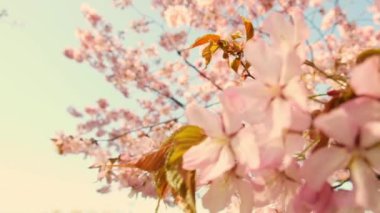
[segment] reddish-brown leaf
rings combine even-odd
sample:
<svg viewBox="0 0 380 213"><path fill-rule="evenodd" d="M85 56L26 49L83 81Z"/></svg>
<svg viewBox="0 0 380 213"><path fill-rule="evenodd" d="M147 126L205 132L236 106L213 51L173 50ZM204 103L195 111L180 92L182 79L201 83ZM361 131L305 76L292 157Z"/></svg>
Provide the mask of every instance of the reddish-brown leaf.
<svg viewBox="0 0 380 213"><path fill-rule="evenodd" d="M231 64L231 68L236 72L237 72L241 62L240 58L235 58Z"/></svg>
<svg viewBox="0 0 380 213"><path fill-rule="evenodd" d="M159 169L163 168L164 164L165 164L167 152L170 148L170 144L165 144L167 145L162 146L159 150L149 153L141 157L137 162L128 164L127 166L134 167L150 172L154 172L159 170Z"/></svg>

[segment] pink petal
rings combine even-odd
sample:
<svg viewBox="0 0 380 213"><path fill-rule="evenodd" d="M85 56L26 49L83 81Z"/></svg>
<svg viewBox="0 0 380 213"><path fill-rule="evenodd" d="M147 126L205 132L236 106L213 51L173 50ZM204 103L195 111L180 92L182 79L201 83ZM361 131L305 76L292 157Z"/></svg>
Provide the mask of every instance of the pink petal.
<svg viewBox="0 0 380 213"><path fill-rule="evenodd" d="M252 184L245 180L241 179L234 178L234 182L236 186L240 199L240 212L243 213L251 213L254 204L253 200L254 196L254 189L252 186Z"/></svg>
<svg viewBox="0 0 380 213"><path fill-rule="evenodd" d="M203 169L211 164L214 164L217 160L220 154L220 152L222 148L222 144L216 142L212 139L208 137L204 141L197 145L190 148L183 156L183 163L182 167L187 170Z"/></svg>
<svg viewBox="0 0 380 213"><path fill-rule="evenodd" d="M243 86L235 87L228 88L220 97L226 115L223 118L226 125L226 132L232 133L236 129L238 121L245 121L251 123L251 124L261 122L266 115L264 112L268 109L268 103L272 97L267 88L262 82L258 81L246 81Z"/></svg>
<svg viewBox="0 0 380 213"><path fill-rule="evenodd" d="M287 133L285 137L285 150L286 154L293 157L293 155L302 151L304 146L305 146L306 142L305 138L300 134L291 133Z"/></svg>
<svg viewBox="0 0 380 213"><path fill-rule="evenodd" d="M295 197L293 201L293 207L295 212L332 212L333 204L332 206L333 203L331 199L333 194L333 192L330 186L325 182L318 191L310 187L306 184L300 187L300 189Z"/></svg>
<svg viewBox="0 0 380 213"><path fill-rule="evenodd" d="M341 105L341 109L342 108L348 112L346 113L350 115L350 116L355 122L358 126L364 125L366 123L372 121L380 121L380 102L374 99L365 97L359 97L345 103Z"/></svg>
<svg viewBox="0 0 380 213"><path fill-rule="evenodd" d="M274 138L269 140L263 141L263 142L260 146L259 152L260 154L260 169L265 169L276 168L280 166L282 162L285 152L282 142L281 138Z"/></svg>
<svg viewBox="0 0 380 213"><path fill-rule="evenodd" d="M308 108L308 97L309 95L303 82L298 78L293 78L287 85L284 90L284 92L283 92L287 99L293 101L297 107L301 109L306 111Z"/></svg>
<svg viewBox="0 0 380 213"><path fill-rule="evenodd" d="M274 42L279 48L287 49L291 49L295 46L294 39L295 41L294 34L295 30L294 26L290 23L289 17L285 15L280 13L276 12L272 13L264 20L262 29L269 34L271 38Z"/></svg>
<svg viewBox="0 0 380 213"><path fill-rule="evenodd" d="M256 143L254 134L252 129L246 127L240 131L239 132L232 140L231 143L231 147L239 164L246 166L250 169L255 169L259 166L260 162L260 158L258 145Z"/></svg>
<svg viewBox="0 0 380 213"><path fill-rule="evenodd" d="M280 81L279 80L280 85L284 85L288 83L293 78L301 73L301 65L302 63L296 51L294 50L283 53L282 54L282 67Z"/></svg>
<svg viewBox="0 0 380 213"><path fill-rule="evenodd" d="M307 23L305 21L304 15L302 10L300 8L296 7L294 7L290 12L290 13L292 17L295 29L295 40L300 43L304 41L309 37L310 31L309 31Z"/></svg>
<svg viewBox="0 0 380 213"><path fill-rule="evenodd" d="M271 105L272 109L272 116L273 124L271 132L269 136L270 137L277 137L282 135L284 131L284 130L289 129L289 128L291 124L291 104L287 101L280 98L277 98L272 101Z"/></svg>
<svg viewBox="0 0 380 213"><path fill-rule="evenodd" d="M314 153L305 161L301 170L301 176L304 177L307 183L311 188L315 190L319 190L326 181L329 176L333 174L336 170L344 168L348 163L350 159L350 155L345 149L336 147L332 147L328 148L323 148L319 150Z"/></svg>
<svg viewBox="0 0 380 213"><path fill-rule="evenodd" d="M294 131L303 131L310 127L312 119L310 113L307 112L302 110L296 105L292 105L291 110L291 124L290 129Z"/></svg>
<svg viewBox="0 0 380 213"><path fill-rule="evenodd" d="M224 209L230 204L231 198L235 190L234 190L233 186L228 180L226 177L221 177L212 182L209 188L209 189L203 197L202 199L202 203L204 207L210 211L210 212L215 213L222 211Z"/></svg>
<svg viewBox="0 0 380 213"><path fill-rule="evenodd" d="M340 107L328 112L330 113L323 114L317 117L314 122L314 126L319 129L323 131L325 134L334 139L339 143L350 147L354 146L354 141L358 131L357 125L351 120L347 112Z"/></svg>
<svg viewBox="0 0 380 213"><path fill-rule="evenodd" d="M354 90L357 95L366 95L375 97L379 98L380 96L380 73L378 70L380 64L379 63L379 59L376 57L372 57L356 67L355 67L351 73L351 78L350 83Z"/></svg>
<svg viewBox="0 0 380 213"><path fill-rule="evenodd" d="M240 93L241 88L233 87L224 90L219 97L221 103L223 107L223 121L225 129L226 135L234 133L242 127L242 122L244 119L244 114L248 113L249 109L253 107L251 101Z"/></svg>
<svg viewBox="0 0 380 213"><path fill-rule="evenodd" d="M280 56L275 53L275 50L271 49L263 40L251 40L246 43L244 52L247 60L252 66L255 70L255 76L257 80L262 81L270 85L276 85L279 83L280 79L282 64L282 60Z"/></svg>
<svg viewBox="0 0 380 213"><path fill-rule="evenodd" d="M351 173L354 186L355 194L355 199L357 204L367 209L375 210L375 209L379 210L379 204L378 200L379 194L378 190L379 188L379 184L374 173L364 161L363 159L356 158L351 165Z"/></svg>
<svg viewBox="0 0 380 213"><path fill-rule="evenodd" d="M228 145L224 145L216 162L213 163L203 169L199 169L199 182L200 184L204 184L217 178L227 171L228 171L235 166L235 162L234 157Z"/></svg>
<svg viewBox="0 0 380 213"><path fill-rule="evenodd" d="M372 148L365 152L365 157L368 161L373 169L379 174L380 174L380 146L375 146L377 147Z"/></svg>
<svg viewBox="0 0 380 213"><path fill-rule="evenodd" d="M340 212L364 212L364 209L360 209L356 208L358 207L355 203L355 195L353 191L343 190L339 190L334 192L333 199L334 205L342 211Z"/></svg>
<svg viewBox="0 0 380 213"><path fill-rule="evenodd" d="M195 104L189 104L186 109L186 116L189 122L189 124L198 126L204 129L204 130L208 136L215 137L219 137L224 135L223 131L222 130L222 123L220 116L210 111L206 110L206 109Z"/></svg>
<svg viewBox="0 0 380 213"><path fill-rule="evenodd" d="M361 147L365 147L366 148L371 146L379 142L380 142L380 122L369 122L362 126L360 136L360 143Z"/></svg>

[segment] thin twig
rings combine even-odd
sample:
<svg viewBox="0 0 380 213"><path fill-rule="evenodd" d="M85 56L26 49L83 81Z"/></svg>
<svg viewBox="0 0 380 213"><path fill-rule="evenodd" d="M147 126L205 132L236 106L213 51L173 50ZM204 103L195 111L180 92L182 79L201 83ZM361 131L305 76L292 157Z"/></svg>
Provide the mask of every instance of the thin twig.
<svg viewBox="0 0 380 213"><path fill-rule="evenodd" d="M194 65L185 58L182 57L181 51L179 50L177 50L177 54L182 58L183 58L183 59L185 63L195 71L203 78L207 80L219 90L222 90L222 87L217 84L212 80L205 74Z"/></svg>
<svg viewBox="0 0 380 213"><path fill-rule="evenodd" d="M345 84L337 79L336 79L334 75L330 75L326 73L321 69L315 65L312 61L306 60L305 59L304 64L313 68L325 77L333 80L337 83L341 85L342 86L346 86Z"/></svg>
<svg viewBox="0 0 380 213"><path fill-rule="evenodd" d="M135 132L145 129L150 129L159 125L166 124L172 121L177 121L180 117L184 116L183 115L178 117L170 119L157 123L150 125L144 126L137 128L134 129L115 136L108 139L94 139L99 142L108 141L108 142L113 141L127 135L132 133Z"/></svg>

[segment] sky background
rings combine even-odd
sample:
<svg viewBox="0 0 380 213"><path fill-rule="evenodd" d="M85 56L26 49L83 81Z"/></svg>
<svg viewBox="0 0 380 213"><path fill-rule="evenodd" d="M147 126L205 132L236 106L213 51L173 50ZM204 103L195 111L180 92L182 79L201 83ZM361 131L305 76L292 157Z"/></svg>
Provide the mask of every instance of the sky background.
<svg viewBox="0 0 380 213"><path fill-rule="evenodd" d="M82 1L74 0L57 1L47 0L0 0L0 8L8 11L8 17L0 19L0 205L0 213L21 212L53 212L58 209L65 213L74 210L83 210L83 212L140 212L144 207L148 213L155 209L155 202L141 199L128 199L128 192L124 190L120 192L116 190L109 194L103 195L95 192L99 185L96 181L97 171L87 169L92 161L86 161L80 156L59 156L50 140L58 132L62 130L73 133L78 121L69 116L66 110L70 104L81 108L88 105L92 105L100 98L106 97L113 106L120 106L131 107L127 101L109 84L105 81L102 75L97 73L86 64L78 64L65 58L62 53L65 47L77 46L78 42L74 34L77 27L88 27L80 11ZM87 0L86 2L95 8L107 18L118 21L112 23L127 28L131 19L138 17L136 13L123 11L113 8L111 0ZM150 10L147 1L138 1L137 6Z"/></svg>
<svg viewBox="0 0 380 213"><path fill-rule="evenodd" d="M55 1L51 0L0 0L0 9L7 9L9 16L5 18L0 18L0 202L0 213L23 212L53 212L57 210L64 212L71 212L76 209L85 212L154 212L155 202L142 199L129 199L127 191L115 191L104 195L96 193L98 186L96 179L97 171L87 169L91 162L83 160L81 156L59 156L50 140L60 131L73 132L78 122L66 112L67 106L72 105L81 108L88 105L92 105L100 98L107 98L113 106L134 107L109 84L104 80L102 75L97 73L86 64L78 64L65 58L61 52L66 47L79 45L74 33L78 27L88 27L79 9L82 1L74 0ZM123 29L128 28L130 20L139 16L135 12L118 10L112 7L111 0L88 0L86 1L114 24ZM148 1L135 1L137 7L147 13L154 14L150 8ZM347 7L355 13L358 9L358 5L353 4ZM364 2L359 0L346 2ZM135 38L131 33L131 41ZM154 39L154 34L149 39ZM165 213L169 211L162 209Z"/></svg>

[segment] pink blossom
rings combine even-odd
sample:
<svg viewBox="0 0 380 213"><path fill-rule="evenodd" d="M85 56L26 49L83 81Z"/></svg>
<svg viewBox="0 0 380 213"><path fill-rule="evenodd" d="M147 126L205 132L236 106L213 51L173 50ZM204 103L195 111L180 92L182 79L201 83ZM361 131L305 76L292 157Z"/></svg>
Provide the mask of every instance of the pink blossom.
<svg viewBox="0 0 380 213"><path fill-rule="evenodd" d="M247 82L242 86L229 89L236 91L228 92L237 94L238 98L234 98L244 105L239 112L243 120L252 123L260 122L264 119L276 120L276 122L272 122L273 126L273 132L277 134L282 132L284 128L290 127L291 119L291 105L295 104L304 109L307 108L307 94L304 86L297 76L301 71L300 66L301 62L295 52L289 52L283 57L275 53L269 45L265 44L262 40L247 42L246 49L247 59L255 69L255 75L257 80ZM231 104L237 102L231 99L225 102Z"/></svg>
<svg viewBox="0 0 380 213"><path fill-rule="evenodd" d="M291 17L294 22L290 22L289 17L285 15L278 13L273 13L268 16L264 21L263 26L263 30L268 33L273 41L273 45L282 49L282 51L293 51L297 46L301 44L307 39L309 35L309 31L303 17L303 11L295 8L291 10Z"/></svg>
<svg viewBox="0 0 380 213"><path fill-rule="evenodd" d="M209 188L202 200L203 206L211 212L219 212L223 210L231 204L234 196L238 196L239 200L240 200L239 211L243 213L251 213L254 205L254 191L259 189L259 186L251 182L240 177L235 176L230 174L226 174L218 178L211 183Z"/></svg>
<svg viewBox="0 0 380 213"><path fill-rule="evenodd" d="M189 11L185 6L181 5L177 5L173 6L170 6L165 10L164 15L166 22L167 23L169 27L174 28L185 25L189 24L191 20L190 17L191 17Z"/></svg>
<svg viewBox="0 0 380 213"><path fill-rule="evenodd" d="M88 21L94 26L98 24L101 19L101 16L92 8L88 5L86 4L82 4L81 9L81 10L85 16Z"/></svg>
<svg viewBox="0 0 380 213"><path fill-rule="evenodd" d="M375 56L374 56L355 67L351 73L351 78L350 83L354 90L357 95L364 95L371 96L376 98L380 98L380 74L379 67L380 69L379 57Z"/></svg>
<svg viewBox="0 0 380 213"><path fill-rule="evenodd" d="M250 168L255 168L259 162L257 148L254 142L252 133L249 128L244 128L238 132L231 132L227 129L224 129L229 125L225 125L220 115L208 111L196 105L190 105L187 107L186 114L190 124L202 127L205 131L208 137L198 145L191 148L184 154L183 161L183 168L189 170L197 170L199 184L204 184L219 177L224 173L232 169L235 165L235 158L239 165L246 166ZM236 127L230 125L229 129L235 129Z"/></svg>
<svg viewBox="0 0 380 213"><path fill-rule="evenodd" d="M314 122L315 127L321 130L327 135L336 140L332 146L323 148L312 154L305 162L303 168L303 175L311 188L318 190L332 173L338 170L346 167L350 168L355 189L355 200L358 205L365 208L376 209L380 209L375 198L378 196L378 182L374 173L380 171L380 159L374 154L380 151L377 145L376 145L380 138L379 132L380 124L380 114L378 113L380 109L380 102L366 98L357 98L348 102L326 114L318 116ZM322 167L320 167L322 162L329 162ZM316 174L317 168L320 168Z"/></svg>

